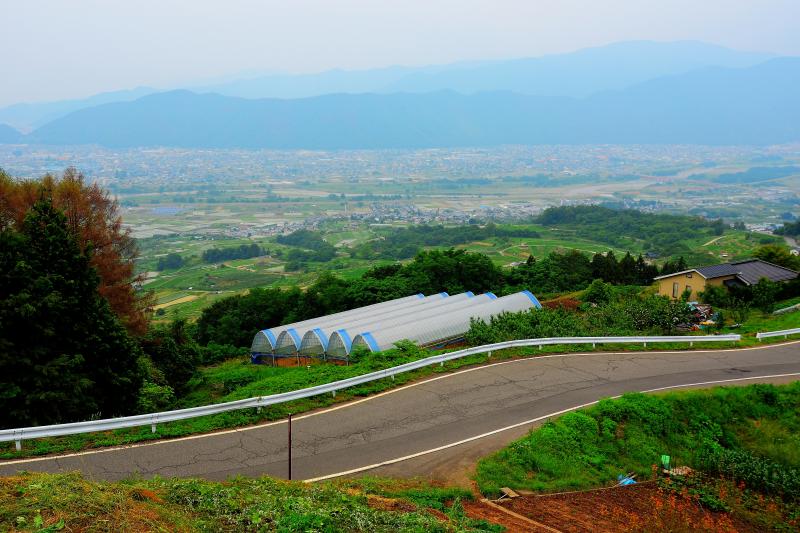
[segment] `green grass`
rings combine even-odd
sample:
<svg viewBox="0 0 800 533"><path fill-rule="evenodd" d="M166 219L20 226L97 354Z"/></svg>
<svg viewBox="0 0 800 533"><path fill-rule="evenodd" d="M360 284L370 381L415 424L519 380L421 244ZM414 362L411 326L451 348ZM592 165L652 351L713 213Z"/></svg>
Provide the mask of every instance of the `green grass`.
<svg viewBox="0 0 800 533"><path fill-rule="evenodd" d="M534 430L530 434L480 462L475 476L482 492L495 495L502 486L546 492L586 489L614 484L618 474L635 473L640 481L652 477L652 465L657 464L662 454L671 455L673 464L697 466L700 460L701 443L705 440L717 442L725 448L746 450L758 457L795 470L800 466L800 382L781 386L757 384L746 387L719 387L707 390L677 392L661 395L627 394L618 399L602 401L594 407L569 413ZM788 495L789 501L798 495Z"/></svg>
<svg viewBox="0 0 800 533"><path fill-rule="evenodd" d="M174 479L130 480L113 483L86 480L77 473L55 474L24 474L0 479L0 524L18 531L263 531L467 532L478 531L502 531L497 526L467 518L459 501L472 498L469 493L429 487L420 483L369 480L363 485L354 480L344 485L333 483L311 484L282 481L264 477L258 479L236 478L223 483L192 479ZM379 485L381 497L402 498L395 510L385 510L371 502L377 494L368 488ZM440 511L435 516L428 508Z"/></svg>

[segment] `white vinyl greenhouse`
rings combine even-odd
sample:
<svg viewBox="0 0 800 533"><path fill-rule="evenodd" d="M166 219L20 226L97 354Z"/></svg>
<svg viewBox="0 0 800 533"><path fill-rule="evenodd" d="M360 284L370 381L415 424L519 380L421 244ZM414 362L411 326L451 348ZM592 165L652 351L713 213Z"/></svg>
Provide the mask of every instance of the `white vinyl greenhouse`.
<svg viewBox="0 0 800 533"><path fill-rule="evenodd" d="M386 329L401 325L430 320L438 320L442 317L458 312L464 309L472 309L493 301L497 298L492 292L476 296L470 292L452 296L446 300L428 308L420 309L413 313L405 313L398 315L386 316L379 320L363 321L357 323L345 324L331 334L327 348L325 352L327 358L347 360L350 352L352 341L358 334L368 331L374 331Z"/></svg>
<svg viewBox="0 0 800 533"><path fill-rule="evenodd" d="M270 355L274 353L277 347L279 335L289 328L297 330L299 329L304 331L314 326L312 324L320 320L334 317L344 320L351 316L366 312L377 312L384 309L389 309L407 302L414 302L419 301L426 297L422 294L418 294L410 296L392 300L334 314L283 325L259 331L255 336L251 345L251 354L253 354L254 362L261 355Z"/></svg>
<svg viewBox="0 0 800 533"><path fill-rule="evenodd" d="M375 324L394 319L401 316L408 316L418 313L424 312L429 309L452 304L472 297L472 292L452 296L448 296L444 293L426 297L415 302L409 302L384 310L356 315L345 319L338 319L322 320L316 324L314 328L306 331L301 340L298 351L302 356L317 357L322 357L326 351L331 332L336 328L342 328L357 324Z"/></svg>
<svg viewBox="0 0 800 533"><path fill-rule="evenodd" d="M343 329L361 327L358 331L366 327L398 320L409 320L409 317L429 312L433 309L440 309L456 305L473 297L473 293L469 292L443 298L429 297L415 305L398 306L388 311L366 315L361 315L345 321L336 320L321 324L317 327L305 333L301 341L299 352L302 356L313 357L323 357L327 352L331 334L335 328Z"/></svg>
<svg viewBox="0 0 800 533"><path fill-rule="evenodd" d="M441 344L462 337L468 329L472 318L486 319L506 311L518 311L542 306L530 292L525 291L500 298L491 293L476 296L469 292L451 296L441 293L426 297L420 294L263 330L256 333L251 346L251 359L254 364L271 359L272 364L305 364L315 360L349 361L350 350L360 345L374 352L391 348L398 340L407 339L422 346Z"/></svg>
<svg viewBox="0 0 800 533"><path fill-rule="evenodd" d="M358 320L369 317L383 316L387 314L392 315L406 309L430 306L449 299L449 295L443 292L435 295L409 300L401 301L390 307L378 308L358 308L346 316L339 316L329 315L306 321L301 328L291 325L278 335L274 353L276 357L289 357L299 354L302 343L303 336L309 331L328 327L351 320Z"/></svg>
<svg viewBox="0 0 800 533"><path fill-rule="evenodd" d="M383 329L363 332L355 337L352 344L353 349L360 346L374 352L382 351L393 347L396 342L407 339L421 346L428 346L445 342L463 336L468 330L472 319L487 319L505 312L511 312L522 311L534 308L541 308L541 303L528 291L518 292L472 308L466 308L431 319L417 320Z"/></svg>

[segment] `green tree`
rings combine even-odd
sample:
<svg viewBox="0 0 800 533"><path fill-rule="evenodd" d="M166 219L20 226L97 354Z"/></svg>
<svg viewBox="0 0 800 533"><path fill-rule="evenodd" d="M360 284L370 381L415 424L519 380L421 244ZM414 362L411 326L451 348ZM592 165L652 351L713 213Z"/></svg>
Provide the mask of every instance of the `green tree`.
<svg viewBox="0 0 800 533"><path fill-rule="evenodd" d="M137 396L142 380L139 350L98 292L99 276L90 263L90 254L80 248L74 235L69 232L65 215L56 210L49 199L38 201L26 215L20 231L8 228L0 233L0 424L5 427L75 421L95 415L111 416L129 413L135 409Z"/></svg>
<svg viewBox="0 0 800 533"><path fill-rule="evenodd" d="M787 247L780 245L772 244L768 244L758 248L753 255L757 258L767 262L794 270L800 270L800 257L792 255Z"/></svg>
<svg viewBox="0 0 800 533"><path fill-rule="evenodd" d="M752 286L752 291L753 305L765 313L769 313L773 311L776 303L776 297L780 289L778 284L766 278L761 278L758 283Z"/></svg>
<svg viewBox="0 0 800 533"><path fill-rule="evenodd" d="M184 390L188 382L193 376L200 361L200 350L196 343L186 332L186 324L184 320L175 320L167 327L154 327L140 342L141 348L151 361L157 372L158 376L149 376L152 382L161 385L166 385L180 395Z"/></svg>
<svg viewBox="0 0 800 533"><path fill-rule="evenodd" d="M582 299L588 302L598 304L604 304L610 302L613 298L614 290L611 284L606 283L599 279L595 279L583 294Z"/></svg>

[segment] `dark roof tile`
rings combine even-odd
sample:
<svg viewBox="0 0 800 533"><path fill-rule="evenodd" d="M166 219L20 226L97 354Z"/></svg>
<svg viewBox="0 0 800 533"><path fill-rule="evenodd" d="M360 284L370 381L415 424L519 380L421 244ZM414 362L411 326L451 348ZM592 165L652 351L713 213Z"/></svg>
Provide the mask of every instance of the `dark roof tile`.
<svg viewBox="0 0 800 533"><path fill-rule="evenodd" d="M792 270L757 259L746 260L697 268L696 270L702 275L707 278L715 278L724 276L735 275L747 284L756 284L762 278L766 278L776 282L792 280L798 277L798 273Z"/></svg>

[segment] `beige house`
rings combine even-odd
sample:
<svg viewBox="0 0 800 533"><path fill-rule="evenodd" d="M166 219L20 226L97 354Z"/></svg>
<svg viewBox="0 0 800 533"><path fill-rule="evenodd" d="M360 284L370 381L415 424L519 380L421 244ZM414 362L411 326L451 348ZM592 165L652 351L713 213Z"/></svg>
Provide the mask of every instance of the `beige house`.
<svg viewBox="0 0 800 533"><path fill-rule="evenodd" d="M654 278L658 285L659 294L675 299L679 298L687 288L692 292L688 300L698 300L700 292L704 291L709 286L755 285L763 277L775 282L782 282L792 280L798 277L798 272L757 259L751 259L691 269Z"/></svg>

